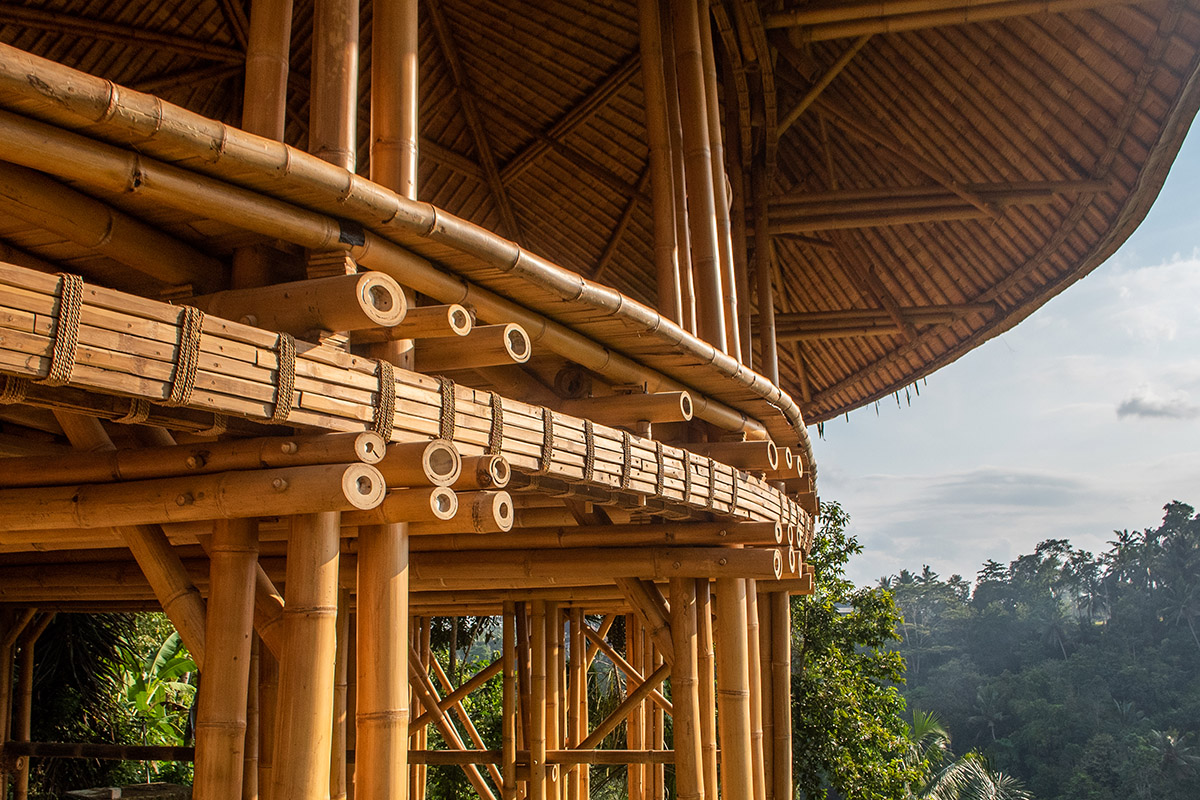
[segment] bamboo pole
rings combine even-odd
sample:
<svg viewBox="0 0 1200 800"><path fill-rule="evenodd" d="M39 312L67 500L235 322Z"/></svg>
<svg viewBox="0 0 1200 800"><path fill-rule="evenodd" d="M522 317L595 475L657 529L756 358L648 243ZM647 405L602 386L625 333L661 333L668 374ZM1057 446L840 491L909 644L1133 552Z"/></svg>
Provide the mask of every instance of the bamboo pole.
<svg viewBox="0 0 1200 800"><path fill-rule="evenodd" d="M718 797L718 754L716 690L714 643L712 619L713 613L710 581L706 578L696 580L696 590L697 646L698 650L697 671L700 694L700 735L703 760L704 788L714 798Z"/></svg>
<svg viewBox="0 0 1200 800"><path fill-rule="evenodd" d="M608 717L597 725L588 736L576 749L581 750L589 750L594 748L627 717L631 709L639 705L652 691L657 689L670 673L670 667L664 663L656 669L635 689L633 693L627 696Z"/></svg>
<svg viewBox="0 0 1200 800"><path fill-rule="evenodd" d="M347 800L347 749L349 674L349 641L351 609L351 592L343 588L339 594L336 633L333 705L333 723L331 737L331 758L329 796L331 800Z"/></svg>
<svg viewBox="0 0 1200 800"><path fill-rule="evenodd" d="M586 642L584 630L586 623L584 610L580 608L569 608L569 706L566 747L575 747L586 737L588 722L588 708ZM588 792L587 780L588 766L575 764L568 773L567 800L585 800Z"/></svg>
<svg viewBox="0 0 1200 800"><path fill-rule="evenodd" d="M114 528L130 550L167 615L177 630L200 669L204 669L206 614L204 601L188 576L177 554L173 552L161 527L146 525L134 525ZM104 451L116 449L97 419L56 411L55 416L74 448L91 451Z"/></svg>
<svg viewBox="0 0 1200 800"><path fill-rule="evenodd" d="M455 496L462 507L462 512L449 519L415 521L410 528L410 534L422 538L432 535L441 536L458 534L477 535L483 533L502 533L512 529L514 522L514 514L512 498L507 491L479 491L475 492L465 492ZM487 540L477 540L475 546L485 544ZM450 491L442 487L441 491Z"/></svg>
<svg viewBox="0 0 1200 800"><path fill-rule="evenodd" d="M410 522L436 523L452 520L459 510L459 497L448 488L443 486L427 488L403 489L388 492L382 503L373 508L346 512L343 518L343 523L350 526L381 525Z"/></svg>
<svg viewBox="0 0 1200 800"><path fill-rule="evenodd" d="M433 658L430 662L437 680L448 694L440 699L438 706L444 714L444 709L452 707L459 718L475 750L485 750L486 746L481 735L470 717L462 701L461 696L452 698L457 692L437 659ZM502 778L499 768L494 764L487 764L487 772L496 786L502 786Z"/></svg>
<svg viewBox="0 0 1200 800"><path fill-rule="evenodd" d="M714 190L715 183L707 119L707 105L700 31L696 0L670 0L676 54L677 80L681 113L683 147L688 203L688 215L697 303L696 312L698 336L726 354L729 350L719 251L720 244L717 226L717 206Z"/></svg>
<svg viewBox="0 0 1200 800"><path fill-rule="evenodd" d="M409 788L408 761L410 716L408 614L408 547L406 525L366 526L359 530L357 670L355 793L362 798L406 798Z"/></svg>
<svg viewBox="0 0 1200 800"><path fill-rule="evenodd" d="M280 661L279 696L287 700L279 705L274 758L273 798L313 798L326 796L329 788L338 588L339 515L336 511L293 517L288 549L284 615L285 637L284 653Z"/></svg>
<svg viewBox="0 0 1200 800"><path fill-rule="evenodd" d="M502 609L502 667L503 675L502 698L502 784L501 788L502 800L516 800L518 793L516 773L517 751L517 725L518 709L516 631L516 610L515 603L505 600Z"/></svg>
<svg viewBox="0 0 1200 800"><path fill-rule="evenodd" d="M842 52L837 59L805 93L803 97L785 114L778 124L776 136L782 137L789 127L796 122L807 109L820 95L870 39L871 34L867 33L861 36L852 44ZM756 218L761 220L766 218L756 214Z"/></svg>
<svg viewBox="0 0 1200 800"><path fill-rule="evenodd" d="M691 420L693 413L693 404L688 392L665 392L645 394L620 394L563 401L559 407L564 413L585 418L608 425L633 427L643 422L678 422Z"/></svg>
<svg viewBox="0 0 1200 800"><path fill-rule="evenodd" d="M743 162L745 147L742 142L743 135L750 133L749 127L744 133L741 128L741 110L733 99L739 97L733 73L735 66L725 70L726 104L726 113L728 136L728 176L730 188L730 216L735 284L738 299L737 314L740 347L744 363L751 363L753 349L750 323L751 311L750 270L748 262L747 221L749 179Z"/></svg>
<svg viewBox="0 0 1200 800"><path fill-rule="evenodd" d="M761 356L761 373L777 386L779 381L778 348L776 338L774 300L771 264L771 242L767 228L763 221L767 219L767 198L769 187L765 166L756 163L752 171L752 188L755 224L755 268Z"/></svg>
<svg viewBox="0 0 1200 800"><path fill-rule="evenodd" d="M670 9L670 1L659 0L660 26L665 83L667 120L670 145L675 222L676 258L678 264L682 313L682 327L693 335L697 334L695 279L693 265L686 186L686 171L684 162L682 120L678 87L673 18Z"/></svg>
<svg viewBox="0 0 1200 800"><path fill-rule="evenodd" d="M274 757L278 711L279 659L266 648L260 648L259 677L259 796L261 800L272 800L274 783Z"/></svg>
<svg viewBox="0 0 1200 800"><path fill-rule="evenodd" d="M372 74L370 152L370 173L373 181L389 188L410 199L416 199L418 187L418 4L416 0L383 0L373 6L371 70Z"/></svg>
<svg viewBox="0 0 1200 800"><path fill-rule="evenodd" d="M674 707L673 722L676 786L680 800L701 800L707 795L716 796L716 787L706 787L704 780L701 728L700 692L698 658L699 633L697 625L696 581L687 579L674 579L670 582L671 628L674 650L674 662L671 675L672 702Z"/></svg>
<svg viewBox="0 0 1200 800"><path fill-rule="evenodd" d="M462 470L462 459L453 442L443 439L391 444L382 460L376 465L390 488L424 486L450 486L460 478Z"/></svg>
<svg viewBox="0 0 1200 800"><path fill-rule="evenodd" d="M755 580L746 580L745 607L745 616L747 623L747 637L746 641L748 652L747 676L749 684L750 736L753 796L758 800L765 800L765 772L761 670L762 658L760 643L758 596Z"/></svg>
<svg viewBox="0 0 1200 800"><path fill-rule="evenodd" d="M501 490L508 486L511 478L511 469L507 461L503 456L491 455L464 457L460 476L450 485L455 491L478 490Z"/></svg>
<svg viewBox="0 0 1200 800"><path fill-rule="evenodd" d="M650 581L633 578L618 578L614 581L629 601L637 617L652 641L665 653L673 652L673 646L664 650L662 646L671 644L672 638L670 627L670 613L666 602L658 588ZM668 656L667 660L669 664L673 656Z"/></svg>
<svg viewBox="0 0 1200 800"><path fill-rule="evenodd" d="M763 596L756 599L758 622L758 662L760 701L759 705L762 735L761 742L764 778L764 800L775 800L774 723L774 685L772 671L773 649L773 623L769 603L769 595L765 592L760 592Z"/></svg>
<svg viewBox="0 0 1200 800"><path fill-rule="evenodd" d="M642 79L643 85L651 187L653 201L654 255L658 309L663 316L679 324L683 322L682 303L680 294L679 253L676 238L675 193L673 184L671 142L666 94L667 89L663 66L663 46L659 0L638 0L638 10Z"/></svg>
<svg viewBox="0 0 1200 800"><path fill-rule="evenodd" d="M750 800L755 797L751 722L747 617L747 587L745 578L718 578L716 582L716 609L718 640L717 655L717 690L721 749L720 753L722 797L726 800Z"/></svg>
<svg viewBox="0 0 1200 800"><path fill-rule="evenodd" d="M501 365L520 364L528 361L532 353L532 345L529 335L522 326L514 323L476 326L465 336L439 339L434 342L418 341L416 347L416 369L421 372L434 373Z"/></svg>
<svg viewBox="0 0 1200 800"><path fill-rule="evenodd" d="M547 631L546 626L547 610L545 601L537 600L530 604L529 621L529 631L531 671L530 676L530 736L528 740L530 776L527 792L530 800L549 800L548 781L546 766L547 734Z"/></svg>
<svg viewBox="0 0 1200 800"><path fill-rule="evenodd" d="M503 665L502 660L497 660L480 671L458 688L441 698L439 705L443 712L455 706L463 699L478 689L494 676L502 671ZM433 722L435 713L432 709L428 709L409 723L409 730L410 734ZM410 609L412 600L410 594Z"/></svg>
<svg viewBox="0 0 1200 800"><path fill-rule="evenodd" d="M584 636L592 641L599 653L603 653L613 663L616 668L626 676L627 687L631 684L641 684L646 680L645 675L649 673L644 666L634 664L622 656L604 639L604 635L600 632L591 630L589 625L584 631ZM671 712L673 708L672 704L659 690L655 689L649 692L650 700L661 708ZM637 619L628 614L627 618Z"/></svg>
<svg viewBox="0 0 1200 800"><path fill-rule="evenodd" d="M208 655L204 671L205 686L200 693L196 727L196 761L193 794L199 800L227 800L242 795L249 686L249 670L254 613L255 567L257 556L257 522L249 519L219 521L214 527L210 549L210 590L207 635Z"/></svg>
<svg viewBox="0 0 1200 800"><path fill-rule="evenodd" d="M546 697L546 750L562 749L562 740L561 713L563 709L563 674L560 668L562 649L562 621L557 603L549 602L546 607L546 662L547 666ZM557 774L547 774L547 794L552 798L561 799L562 788Z"/></svg>
<svg viewBox="0 0 1200 800"><path fill-rule="evenodd" d="M727 342L725 350L740 363L748 359L748 354L742 354L738 309L739 301L733 251L728 189L718 90L718 77L712 35L710 12L710 0L696 0L700 51L703 74L704 102L703 109L708 129L708 138L712 161L711 176L716 217L716 241ZM740 154L734 153L732 158L737 159Z"/></svg>
<svg viewBox="0 0 1200 800"><path fill-rule="evenodd" d="M263 646L261 637L256 634L252 636L248 674L246 725L244 740L242 783L241 800L258 800L260 794L259 789L260 706L261 652Z"/></svg>
<svg viewBox="0 0 1200 800"><path fill-rule="evenodd" d="M791 670L791 629L790 598L786 592L771 592L768 596L769 612L772 619L772 655L771 659L772 691L773 740L771 744L773 755L773 787L776 800L790 799L792 795L792 756L791 739L792 735Z"/></svg>
<svg viewBox="0 0 1200 800"><path fill-rule="evenodd" d="M388 328L358 331L352 337L354 341L367 343L409 339L437 339L468 336L475 324L471 314L464 306L453 304L410 307L401 322Z"/></svg>
<svg viewBox="0 0 1200 800"><path fill-rule="evenodd" d="M17 741L27 742L31 740L32 720L33 679L36 643L55 616L54 612L45 613L35 622L26 627L18 640L19 656L19 670L18 683L15 694L15 713L13 713L13 738ZM29 794L30 764L26 757L19 766L14 784L14 800L28 800Z"/></svg>
<svg viewBox="0 0 1200 800"><path fill-rule="evenodd" d="M475 534L422 535L412 543L413 552L453 551L474 548L493 550L543 550L555 548L625 547L665 545L691 546L732 545L768 546L782 544L782 526L772 522L723 523L681 522L681 523L609 525L543 528L524 528L505 533L492 533L482 540Z"/></svg>
<svg viewBox="0 0 1200 800"><path fill-rule="evenodd" d="M312 76L310 82L309 150L319 158L354 172L356 167L358 103L359 7L355 0L316 0L313 10Z"/></svg>
<svg viewBox="0 0 1200 800"><path fill-rule="evenodd" d="M637 615L631 614L625 616L626 634L626 657L638 672L644 674L648 673L646 654L647 640L645 627ZM647 750L646 731L646 708L641 695L635 695L640 698L629 706L626 724L626 745L631 750ZM632 764L627 767L627 793L630 800L647 800L645 794L646 786L644 765ZM638 687L633 685L627 678L625 686L626 701L633 698Z"/></svg>

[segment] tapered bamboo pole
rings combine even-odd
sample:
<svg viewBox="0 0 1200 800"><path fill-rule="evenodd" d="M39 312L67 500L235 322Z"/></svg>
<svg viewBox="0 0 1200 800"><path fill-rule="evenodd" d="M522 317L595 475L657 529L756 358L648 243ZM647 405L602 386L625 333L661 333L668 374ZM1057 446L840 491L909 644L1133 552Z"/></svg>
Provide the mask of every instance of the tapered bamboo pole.
<svg viewBox="0 0 1200 800"><path fill-rule="evenodd" d="M162 529L156 526L138 525L115 528L137 561L165 612L177 630L195 661L202 669L205 653L205 605L177 555L172 549ZM55 412L55 416L74 448L91 451L104 451L116 449L97 419L64 412Z"/></svg>
<svg viewBox="0 0 1200 800"><path fill-rule="evenodd" d="M709 9L711 0L695 0L698 10L698 30L704 86L704 113L708 129L708 138L712 161L711 171L717 236L716 241L727 340L726 351L742 363L748 356L742 354L739 327L737 280L735 272L725 158L718 90L718 76L712 37L712 27ZM734 153L732 157L737 158L741 155Z"/></svg>
<svg viewBox="0 0 1200 800"><path fill-rule="evenodd" d="M713 635L711 585L707 578L696 580L697 655L697 671L699 684L700 722L700 733L705 791L713 798L718 797L718 755L714 639Z"/></svg>
<svg viewBox="0 0 1200 800"><path fill-rule="evenodd" d="M516 609L513 601L505 601L502 610L502 669L503 673L502 696L502 800L516 800L518 791L516 773L517 751L517 720L518 712L516 632Z"/></svg>
<svg viewBox="0 0 1200 800"><path fill-rule="evenodd" d="M653 202L654 238L654 257L657 293L657 305L660 313L677 323L683 321L676 235L675 200L672 171L672 159L665 77L663 70L663 48L659 0L638 0L638 11L642 77L650 167L650 179Z"/></svg>
<svg viewBox="0 0 1200 800"><path fill-rule="evenodd" d="M354 172L356 165L358 104L359 8L357 0L316 0L313 9L313 33L309 136L309 151L320 158Z"/></svg>
<svg viewBox="0 0 1200 800"><path fill-rule="evenodd" d="M751 301L747 219L749 180L743 160L742 132L740 128L740 111L736 102L737 92L731 69L725 69L725 76L728 143L726 148L731 201L730 216L735 284L738 299L737 312L739 339L743 361L749 364L752 360Z"/></svg>
<svg viewBox="0 0 1200 800"><path fill-rule="evenodd" d="M256 563L258 547L256 521L248 519L218 521L215 525L210 547L210 583L209 610L206 640L209 655L203 675L204 685L200 693L196 727L196 758L193 794L199 800L228 800L242 794L249 686L249 670L253 629Z"/></svg>
<svg viewBox="0 0 1200 800"><path fill-rule="evenodd" d="M791 629L790 598L786 592L772 592L767 596L772 622L772 648L771 665L773 701L773 740L771 744L773 753L773 787L776 800L790 800L794 791L792 786L791 715Z"/></svg>
<svg viewBox="0 0 1200 800"><path fill-rule="evenodd" d="M351 610L351 592L344 589L339 594L336 633L333 724L331 736L331 758L329 796L331 800L347 800L347 748L349 673L349 638Z"/></svg>
<svg viewBox="0 0 1200 800"><path fill-rule="evenodd" d="M357 597L357 682L355 792L361 798L406 798L409 787L408 768L410 701L409 681L408 550L406 525L401 524L362 527L359 532L358 592Z"/></svg>
<svg viewBox="0 0 1200 800"><path fill-rule="evenodd" d="M717 225L717 204L714 192L713 162L708 130L705 80L696 0L671 0L677 69L677 81L680 103L693 268L697 300L696 316L698 336L723 352L729 353Z"/></svg>
<svg viewBox="0 0 1200 800"><path fill-rule="evenodd" d="M274 755L278 710L279 659L266 647L259 647L259 764L258 768L259 782L259 796L261 800L270 800L275 796L273 792L274 780Z"/></svg>
<svg viewBox="0 0 1200 800"><path fill-rule="evenodd" d="M247 696L246 725L244 741L242 787L241 800L259 800L260 699L261 661L262 639L257 635L253 635L251 643Z"/></svg>
<svg viewBox="0 0 1200 800"><path fill-rule="evenodd" d="M700 800L709 794L715 798L716 787L705 787L701 734L700 684L699 680L696 581L687 579L673 579L670 583L672 634L674 649L674 662L671 675L672 702L674 707L673 722L676 784L679 800Z"/></svg>
<svg viewBox="0 0 1200 800"><path fill-rule="evenodd" d="M761 672L761 655L757 588L754 579L744 581L746 585L745 604L745 616L747 624L747 635L746 642L748 651L747 675L749 687L750 731L751 760L753 796L758 800L765 800L765 768L762 718L763 714Z"/></svg>
<svg viewBox="0 0 1200 800"><path fill-rule="evenodd" d="M43 614L40 618L25 629L18 641L19 653L19 677L15 695L15 707L13 717L13 728L14 740L26 742L31 740L33 684L36 642L56 615L52 612ZM30 765L28 757L21 763L14 782L14 800L28 800L29 793Z"/></svg>
<svg viewBox="0 0 1200 800"><path fill-rule="evenodd" d="M758 618L759 644L758 651L759 661L760 713L762 736L762 748L764 779L764 800L775 800L774 769L774 686L772 670L773 648L773 623L769 602L769 595L764 592L756 601Z"/></svg>
<svg viewBox="0 0 1200 800"><path fill-rule="evenodd" d="M417 0L383 0L373 5L371 68L372 74L370 153L371 180L396 191L406 198L416 199L418 195L418 7Z"/></svg>
<svg viewBox="0 0 1200 800"><path fill-rule="evenodd" d="M721 779L722 797L726 800L751 800L754 796L754 774L752 748L747 617L747 586L744 578L721 578L716 581L717 653L717 686L721 755Z"/></svg>
<svg viewBox="0 0 1200 800"><path fill-rule="evenodd" d="M547 613L545 601L538 600L530 604L529 620L530 683L530 737L528 741L530 777L527 789L530 800L549 800L546 764L547 694L547 636L546 623Z"/></svg>
<svg viewBox="0 0 1200 800"><path fill-rule="evenodd" d="M779 382L778 353L777 348L771 262L771 238L764 222L767 218L767 196L769 189L768 178L765 165L755 164L752 171L752 186L755 226L755 271L757 295L758 325L761 353L760 372L777 386Z"/></svg>
<svg viewBox="0 0 1200 800"><path fill-rule="evenodd" d="M686 173L684 161L682 124L677 75L677 62L675 50L673 18L671 14L669 1L660 0L658 4L660 13L660 25L665 83L667 119L670 144L672 179L674 198L676 252L680 279L680 300L683 316L682 327L693 335L697 334L695 279L693 264L686 185Z"/></svg>
<svg viewBox="0 0 1200 800"><path fill-rule="evenodd" d="M287 699L279 705L275 746L273 798L318 798L326 796L329 788L338 588L338 566L340 531L338 511L293 517L288 549L284 618L285 634L284 653L280 661L279 696Z"/></svg>

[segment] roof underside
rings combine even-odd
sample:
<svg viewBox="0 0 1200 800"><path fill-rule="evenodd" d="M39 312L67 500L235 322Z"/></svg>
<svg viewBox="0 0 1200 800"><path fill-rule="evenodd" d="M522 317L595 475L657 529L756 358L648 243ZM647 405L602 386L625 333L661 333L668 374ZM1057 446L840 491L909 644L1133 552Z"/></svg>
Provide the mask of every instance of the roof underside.
<svg viewBox="0 0 1200 800"><path fill-rule="evenodd" d="M1142 218L1157 193L1200 100L1196 83L1200 17L1195 3L1147 2L871 35L863 44L852 34L814 43L804 27L768 29L757 5L738 0L714 4L718 59L726 74L723 103L747 154L851 46L862 45L856 55L779 139L769 219L776 254L782 388L794 397L812 424L900 389L1022 319L1110 254ZM525 249L655 306L651 215L635 3L425 0L421 15L421 199L510 239ZM0 40L234 125L238 123L246 9L238 0L161 0L115 4L96 0L30 1L0 8ZM312 7L298 0L294 16L287 143L305 150ZM0 240L64 265L91 258L91 273L103 272L103 260L14 218L2 218ZM142 208L142 215L186 238L232 248L231 230ZM370 2L363 3L359 171L366 175L370 69ZM519 295L514 279L476 271L472 279ZM485 134L478 138L462 109L465 97L477 107ZM754 41L770 42L771 68L755 57ZM500 181L489 180L485 148L494 156ZM462 62L456 79L447 56ZM569 325L586 326L576 309Z"/></svg>

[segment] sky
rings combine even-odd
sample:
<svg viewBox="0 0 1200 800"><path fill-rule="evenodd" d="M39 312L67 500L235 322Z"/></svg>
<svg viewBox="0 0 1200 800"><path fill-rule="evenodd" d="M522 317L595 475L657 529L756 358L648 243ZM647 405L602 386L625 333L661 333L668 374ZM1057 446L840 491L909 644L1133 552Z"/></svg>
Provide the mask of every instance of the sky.
<svg viewBox="0 0 1200 800"><path fill-rule="evenodd" d="M851 516L851 529L865 549L849 566L849 576L862 586L905 569L918 571L927 564L944 578L956 573L971 580L989 557L1006 564L1047 538L1065 538L1094 553L1105 550L1114 529L1157 527L1165 504L1176 499L1200 508L1200 123L1187 137L1165 186L1143 224L1109 260L1012 329L929 376L911 402L886 400L825 424L823 440L814 434L820 498L839 502Z"/></svg>

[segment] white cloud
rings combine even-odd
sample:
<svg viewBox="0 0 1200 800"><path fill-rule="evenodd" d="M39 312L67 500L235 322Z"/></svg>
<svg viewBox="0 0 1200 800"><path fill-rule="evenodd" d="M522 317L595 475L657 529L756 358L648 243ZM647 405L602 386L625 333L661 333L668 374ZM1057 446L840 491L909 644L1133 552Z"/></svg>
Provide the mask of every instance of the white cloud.
<svg viewBox="0 0 1200 800"><path fill-rule="evenodd" d="M1116 411L1118 418L1134 417L1138 418L1186 420L1200 416L1200 406L1191 402L1190 396L1186 391L1180 390L1164 395L1159 393L1146 384L1134 389L1133 393L1118 405Z"/></svg>

